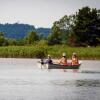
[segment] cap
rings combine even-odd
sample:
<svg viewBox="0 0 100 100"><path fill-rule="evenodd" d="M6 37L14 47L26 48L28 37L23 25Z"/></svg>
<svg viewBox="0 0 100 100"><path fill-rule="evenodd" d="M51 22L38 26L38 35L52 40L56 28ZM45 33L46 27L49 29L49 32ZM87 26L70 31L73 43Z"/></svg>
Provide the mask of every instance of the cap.
<svg viewBox="0 0 100 100"><path fill-rule="evenodd" d="M48 56L49 57L50 57L49 53Z"/></svg>
<svg viewBox="0 0 100 100"><path fill-rule="evenodd" d="M62 56L66 56L66 53L63 53Z"/></svg>
<svg viewBox="0 0 100 100"><path fill-rule="evenodd" d="M77 55L78 54L74 52L73 55Z"/></svg>

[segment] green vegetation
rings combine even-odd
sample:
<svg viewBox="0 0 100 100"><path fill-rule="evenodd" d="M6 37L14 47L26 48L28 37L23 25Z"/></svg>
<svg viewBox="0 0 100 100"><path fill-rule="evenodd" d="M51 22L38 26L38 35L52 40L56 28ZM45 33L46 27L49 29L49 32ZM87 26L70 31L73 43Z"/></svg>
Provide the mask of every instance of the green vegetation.
<svg viewBox="0 0 100 100"><path fill-rule="evenodd" d="M38 42L44 39L45 40L46 40L48 45L56 45L61 44L61 45L78 46L82 46L87 47L88 45L97 47L96 46L100 45L100 10L95 8L90 8L87 6L77 10L79 11L72 15L65 15L60 19L59 20L54 22L50 32L48 36L46 33L44 37L44 35L40 33L40 35L38 32L44 29L41 28L37 31L36 31L33 26L33 30L32 31L32 25L30 29L31 29L29 33L28 31L27 34L25 34L23 38L18 39L14 38L12 40L5 37L6 36L4 32L3 34L3 31L0 32L0 46L17 45L31 45L38 41ZM9 29L7 25L5 31ZM16 28L15 32L19 31ZM16 25L18 26L18 24L15 24L16 27ZM25 27L22 29L26 29ZM11 27L10 29L13 30ZM20 29L21 27L21 26L19 27ZM11 35L11 33L8 34ZM0 28L2 29L2 27ZM21 36L21 33L20 34Z"/></svg>
<svg viewBox="0 0 100 100"><path fill-rule="evenodd" d="M63 52L66 52L68 58L70 59L73 52L74 52L78 53L79 59L100 59L100 46L96 47L97 48L93 47L71 47L64 45L56 45L52 46L44 45L45 43L41 44L42 45L38 44L30 46L12 46L0 47L0 57L4 57L19 58L36 58L47 57L48 53L49 54L53 57L51 58L59 58L61 57Z"/></svg>
<svg viewBox="0 0 100 100"><path fill-rule="evenodd" d="M52 27L51 30L51 34L50 32L48 36L43 36L43 34L38 34L38 32L34 30L32 30L26 34L24 38L18 39L10 38L6 38L3 32L0 32L0 57L4 57L25 58L37 58L46 57L48 53L49 54L54 58L58 58L61 57L62 53L65 52L67 53L67 57L70 58L71 58L72 53L74 52L78 53L80 59L100 59L100 10L97 10L96 8L82 7L84 8L77 10L79 11L75 13L77 14L69 15L70 16L66 15L64 16L59 20L54 22ZM41 29L37 31L41 31L43 29L39 28ZM17 30L18 29L14 30L17 31ZM17 25L16 23L15 26Z"/></svg>
<svg viewBox="0 0 100 100"><path fill-rule="evenodd" d="M72 15L66 15L59 20L54 22L51 30L51 33L48 39L48 44L64 44L76 46L85 46L89 45L92 46L96 46L100 44L100 14L99 10L98 10L95 8L84 7L81 9L79 9L79 11Z"/></svg>
<svg viewBox="0 0 100 100"><path fill-rule="evenodd" d="M28 44L32 44L36 41L39 40L39 37L36 32L33 31L31 32L27 35L25 39L27 45Z"/></svg>

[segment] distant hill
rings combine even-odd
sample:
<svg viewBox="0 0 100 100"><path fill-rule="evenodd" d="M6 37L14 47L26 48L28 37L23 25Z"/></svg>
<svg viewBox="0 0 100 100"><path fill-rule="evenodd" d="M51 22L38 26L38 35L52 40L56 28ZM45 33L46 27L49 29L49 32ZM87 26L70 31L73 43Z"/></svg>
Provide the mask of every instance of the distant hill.
<svg viewBox="0 0 100 100"><path fill-rule="evenodd" d="M48 36L51 30L50 28L38 28L36 29L37 33L42 34L46 37Z"/></svg>
<svg viewBox="0 0 100 100"><path fill-rule="evenodd" d="M37 32L38 34L42 34L43 36L47 37L50 32L50 28L36 28L32 25L26 24L21 24L17 23L11 24L6 23L8 24L0 24L0 32L3 32L5 37L10 38L18 39L21 38L25 37L27 34L29 32L33 30Z"/></svg>

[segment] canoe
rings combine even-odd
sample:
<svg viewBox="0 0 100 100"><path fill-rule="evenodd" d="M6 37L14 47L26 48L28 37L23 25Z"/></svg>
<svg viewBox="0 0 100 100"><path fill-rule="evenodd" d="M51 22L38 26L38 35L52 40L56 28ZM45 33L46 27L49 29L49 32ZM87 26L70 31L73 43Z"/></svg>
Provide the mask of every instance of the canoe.
<svg viewBox="0 0 100 100"><path fill-rule="evenodd" d="M47 64L47 68L50 69L79 69L81 64L77 65L66 65L54 64Z"/></svg>
<svg viewBox="0 0 100 100"><path fill-rule="evenodd" d="M61 65L56 63L52 64L47 64L47 68L50 69L79 69L82 63L82 60L81 62L80 60L78 65L71 65L71 63L68 63L68 65Z"/></svg>
<svg viewBox="0 0 100 100"><path fill-rule="evenodd" d="M80 61L78 65L71 65L70 63L67 65L54 64L41 64L41 61L38 61L39 67L40 68L53 69L79 69L81 65L82 62Z"/></svg>

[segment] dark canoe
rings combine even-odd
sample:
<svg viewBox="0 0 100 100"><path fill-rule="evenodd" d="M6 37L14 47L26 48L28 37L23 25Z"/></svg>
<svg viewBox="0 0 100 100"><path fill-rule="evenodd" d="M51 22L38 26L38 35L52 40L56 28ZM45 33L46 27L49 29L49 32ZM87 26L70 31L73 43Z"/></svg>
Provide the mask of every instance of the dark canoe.
<svg viewBox="0 0 100 100"><path fill-rule="evenodd" d="M48 69L79 69L79 68L81 64L77 65L65 65L53 64L48 64Z"/></svg>

